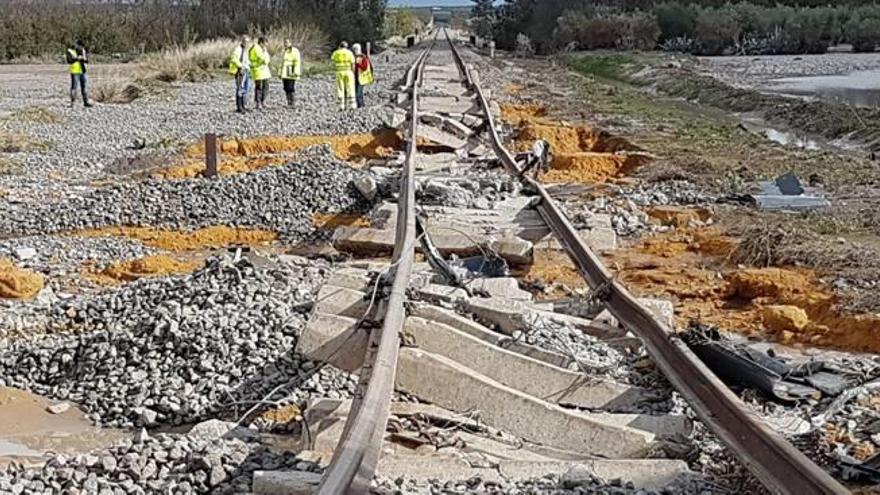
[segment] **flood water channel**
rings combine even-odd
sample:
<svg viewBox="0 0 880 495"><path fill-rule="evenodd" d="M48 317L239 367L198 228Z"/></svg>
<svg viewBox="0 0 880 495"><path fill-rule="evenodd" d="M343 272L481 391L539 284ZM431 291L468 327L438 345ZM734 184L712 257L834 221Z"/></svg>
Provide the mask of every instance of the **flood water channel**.
<svg viewBox="0 0 880 495"><path fill-rule="evenodd" d="M771 92L802 97L817 97L850 104L854 106L871 108L880 106L880 70L862 70L843 75L804 76L782 78L770 80L764 89Z"/></svg>

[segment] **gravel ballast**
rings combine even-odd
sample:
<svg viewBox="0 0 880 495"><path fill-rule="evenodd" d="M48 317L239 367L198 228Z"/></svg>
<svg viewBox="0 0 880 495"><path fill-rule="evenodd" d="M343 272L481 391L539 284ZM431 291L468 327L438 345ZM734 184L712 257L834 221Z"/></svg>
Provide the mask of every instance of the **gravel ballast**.
<svg viewBox="0 0 880 495"><path fill-rule="evenodd" d="M174 425L189 423L222 414L241 414L278 385L289 384L285 396L292 401L305 400L311 390L323 395L349 396L355 385L354 377L328 368L316 374L317 366L296 356L294 351L316 291L327 272L326 266L295 258L266 263L273 266L259 268L244 258L237 261L230 256L210 259L206 267L190 276L138 281L114 292L90 298L62 301L53 307L51 324L59 330L84 332L77 335L48 335L28 340L14 339L0 343L0 385L26 389L45 396L79 403L95 423L115 427Z"/></svg>

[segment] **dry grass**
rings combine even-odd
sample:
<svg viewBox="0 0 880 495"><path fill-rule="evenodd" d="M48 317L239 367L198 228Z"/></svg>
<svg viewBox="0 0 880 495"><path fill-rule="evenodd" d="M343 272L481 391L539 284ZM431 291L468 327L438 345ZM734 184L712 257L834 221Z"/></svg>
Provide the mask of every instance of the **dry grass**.
<svg viewBox="0 0 880 495"><path fill-rule="evenodd" d="M8 153L23 152L34 152L45 151L51 148L51 143L26 134L16 133L12 133L0 131L0 152Z"/></svg>
<svg viewBox="0 0 880 495"><path fill-rule="evenodd" d="M99 79L92 85L91 96L96 102L120 104L129 103L140 97L144 93L143 87L134 80L117 74L109 77Z"/></svg>
<svg viewBox="0 0 880 495"><path fill-rule="evenodd" d="M228 66L229 57L238 42L232 38L223 38L194 42L178 45L147 55L131 72L135 76L128 77L116 76L99 81L93 85L93 94L96 101L108 103L128 103L138 98L153 87L154 83L196 82L209 80L220 74L224 74ZM284 39L290 38L306 57L315 58L324 56L323 50L328 46L328 38L322 31L313 25L289 25L275 29L267 35L269 52L273 57L272 68L275 75L280 71ZM317 64L319 71L311 70L306 62L305 74L323 73L326 64Z"/></svg>
<svg viewBox="0 0 880 495"><path fill-rule="evenodd" d="M235 45L235 41L231 39L218 39L194 43L184 46L176 46L147 56L140 66L141 78L166 82L194 82L206 80L212 78L214 73L226 67L230 55Z"/></svg>
<svg viewBox="0 0 880 495"><path fill-rule="evenodd" d="M820 234L815 231L815 220L787 218L745 219L731 229L741 240L732 257L734 262L755 266L800 266L815 269L820 275L846 280L846 284L836 287L843 300L843 306L851 312L880 312L880 293L871 287L880 279L880 251L872 246L850 241L834 236Z"/></svg>
<svg viewBox="0 0 880 495"><path fill-rule="evenodd" d="M7 175L18 175L22 173L23 169L22 165L18 161L11 158L0 155L0 176Z"/></svg>
<svg viewBox="0 0 880 495"><path fill-rule="evenodd" d="M62 117L53 111L47 108L39 106L33 106L20 109L12 113L10 117L11 120L36 123L51 124L61 123L63 119Z"/></svg>

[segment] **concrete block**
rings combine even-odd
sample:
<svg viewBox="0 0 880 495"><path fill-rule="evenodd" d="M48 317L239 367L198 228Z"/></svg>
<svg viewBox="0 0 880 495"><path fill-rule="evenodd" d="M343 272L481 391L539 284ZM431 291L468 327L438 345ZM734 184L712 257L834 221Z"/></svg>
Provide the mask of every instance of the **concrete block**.
<svg viewBox="0 0 880 495"><path fill-rule="evenodd" d="M319 291L315 305L315 311L317 312L354 318L359 318L363 317L369 307L369 302L365 297L365 292L325 284Z"/></svg>
<svg viewBox="0 0 880 495"><path fill-rule="evenodd" d="M490 344L441 323L416 317L406 319L405 330L413 339L414 344L420 348L466 365L470 369L503 385L546 401L588 409L616 409L629 408L650 398L642 389L606 380L596 379L542 362ZM639 418L631 417L619 419L614 415L619 424L635 425Z"/></svg>
<svg viewBox="0 0 880 495"><path fill-rule="evenodd" d="M357 319L319 313L313 313L307 324L297 344L296 351L309 359L321 362L326 362L341 369L354 372L360 369L367 347L368 333L357 328Z"/></svg>
<svg viewBox="0 0 880 495"><path fill-rule="evenodd" d="M453 311L427 304L418 304L413 306L411 315L439 322L491 344L546 363L565 369L572 363L572 359L568 356L550 351L512 339L505 335L492 331L472 320L459 315Z"/></svg>
<svg viewBox="0 0 880 495"><path fill-rule="evenodd" d="M322 479L322 475L317 473L300 471L255 471L253 475L253 493L260 495L312 495L316 493Z"/></svg>
<svg viewBox="0 0 880 495"><path fill-rule="evenodd" d="M541 400L505 386L444 357L413 348L402 348L397 376L397 387L422 399L458 412L477 411L486 423L530 441L565 450L611 458L626 458L639 457L648 453L654 445L654 435L624 426L611 425L583 414Z"/></svg>
<svg viewBox="0 0 880 495"><path fill-rule="evenodd" d="M687 418L683 416L666 414L662 415L636 414L612 414L601 412L596 413L592 413L592 416L605 422L622 426L626 426L652 433L659 438L676 438L687 437L692 433L693 427L693 423Z"/></svg>
<svg viewBox="0 0 880 495"><path fill-rule="evenodd" d="M513 265L528 265L533 263L533 244L529 241L516 237L508 237L506 238L493 240L488 247Z"/></svg>
<svg viewBox="0 0 880 495"><path fill-rule="evenodd" d="M369 271L364 269L354 268L341 268L334 271L328 279L325 285L357 291L361 292L365 294L371 292L373 288L372 279Z"/></svg>
<svg viewBox="0 0 880 495"><path fill-rule="evenodd" d="M354 181L354 184L363 197L369 201L373 201L376 197L378 188L375 179L368 175L364 175Z"/></svg>
<svg viewBox="0 0 880 495"><path fill-rule="evenodd" d="M527 307L524 302L500 298L490 298L474 297L469 299L466 304L467 311L474 314L479 320L491 322L496 325L500 331L508 335L512 335L515 331L524 329L526 325L524 317L527 313Z"/></svg>
<svg viewBox="0 0 880 495"><path fill-rule="evenodd" d="M518 281L512 277L497 277L493 278L483 278L470 280L465 285L473 291L481 291L486 293L491 297L498 297L526 301L531 301L533 297L532 294L519 288Z"/></svg>
<svg viewBox="0 0 880 495"><path fill-rule="evenodd" d="M432 302L449 303L454 303L458 301L466 299L468 296L467 292L463 289L446 285L436 284L431 283L417 290L418 292L425 300Z"/></svg>
<svg viewBox="0 0 880 495"><path fill-rule="evenodd" d="M466 141L452 134L434 127L428 126L420 126L418 129L418 136L439 145L454 149L459 149L464 147L467 143Z"/></svg>
<svg viewBox="0 0 880 495"><path fill-rule="evenodd" d="M22 247L14 249L14 254L16 258L23 261L31 259L37 256L37 250L33 248L27 247Z"/></svg>

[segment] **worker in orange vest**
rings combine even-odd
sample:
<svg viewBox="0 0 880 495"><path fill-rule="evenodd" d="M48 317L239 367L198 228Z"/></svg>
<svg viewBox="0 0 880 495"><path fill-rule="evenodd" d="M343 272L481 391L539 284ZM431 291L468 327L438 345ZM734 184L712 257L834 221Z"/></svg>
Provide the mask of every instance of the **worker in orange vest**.
<svg viewBox="0 0 880 495"><path fill-rule="evenodd" d="M354 76L355 82L355 87L356 103L358 108L362 108L365 106L364 93L364 86L371 85L374 81L373 70L371 62L368 56L362 52L361 45L356 43L352 47L355 58Z"/></svg>

